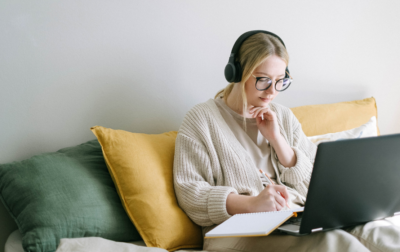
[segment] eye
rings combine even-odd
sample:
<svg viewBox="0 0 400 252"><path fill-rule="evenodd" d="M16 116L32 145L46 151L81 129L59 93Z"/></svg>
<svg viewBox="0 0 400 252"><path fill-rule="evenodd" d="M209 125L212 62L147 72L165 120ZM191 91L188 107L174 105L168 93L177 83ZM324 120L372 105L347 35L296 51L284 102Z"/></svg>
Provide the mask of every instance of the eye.
<svg viewBox="0 0 400 252"><path fill-rule="evenodd" d="M272 82L271 79L270 79L267 77L260 77L262 78L258 78L258 82L263 83L267 83L268 84Z"/></svg>
<svg viewBox="0 0 400 252"><path fill-rule="evenodd" d="M291 83L291 79L287 78L285 78L282 80L283 84L284 87L290 84Z"/></svg>

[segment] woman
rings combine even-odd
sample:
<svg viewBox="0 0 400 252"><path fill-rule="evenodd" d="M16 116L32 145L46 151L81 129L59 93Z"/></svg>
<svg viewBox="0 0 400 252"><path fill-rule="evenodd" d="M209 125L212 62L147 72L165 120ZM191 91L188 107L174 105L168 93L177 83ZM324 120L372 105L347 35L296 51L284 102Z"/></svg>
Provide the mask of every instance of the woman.
<svg viewBox="0 0 400 252"><path fill-rule="evenodd" d="M231 52L239 51L237 57L231 56L231 64L240 64L236 69L236 74L227 67L225 71L227 79L234 80L213 99L197 105L188 112L180 128L176 141L174 168L175 191L180 206L193 221L203 227L203 235L233 215L240 213L275 211L283 210L287 204L291 207L304 205L316 151L316 147L304 134L300 124L289 108L272 102L277 95L288 88L292 80L288 69L289 57L282 40L275 34L264 31L252 31L241 35ZM205 239L203 249L221 251L331 251L367 251L373 247L385 251L386 247L382 245L382 239L376 236L378 228L362 229L370 223L345 231L341 229L299 237L282 234L277 231L265 237L250 237ZM399 239L400 228L392 226L390 231L393 235L390 239ZM260 169L271 177L275 185L263 179ZM375 240L364 241L368 235L373 235ZM396 247L400 250L400 243Z"/></svg>

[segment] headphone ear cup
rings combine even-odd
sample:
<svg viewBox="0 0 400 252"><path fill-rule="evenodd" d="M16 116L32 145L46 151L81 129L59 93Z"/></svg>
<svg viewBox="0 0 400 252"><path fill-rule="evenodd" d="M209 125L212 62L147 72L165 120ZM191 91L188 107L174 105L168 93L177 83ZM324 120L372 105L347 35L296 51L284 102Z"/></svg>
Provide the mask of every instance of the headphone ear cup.
<svg viewBox="0 0 400 252"><path fill-rule="evenodd" d="M235 66L236 70L234 82L240 82L242 78L242 69L240 63L241 62L235 62Z"/></svg>
<svg viewBox="0 0 400 252"><path fill-rule="evenodd" d="M233 82L235 81L236 73L236 68L234 63L230 62L228 62L226 66L224 71L225 77L228 82Z"/></svg>

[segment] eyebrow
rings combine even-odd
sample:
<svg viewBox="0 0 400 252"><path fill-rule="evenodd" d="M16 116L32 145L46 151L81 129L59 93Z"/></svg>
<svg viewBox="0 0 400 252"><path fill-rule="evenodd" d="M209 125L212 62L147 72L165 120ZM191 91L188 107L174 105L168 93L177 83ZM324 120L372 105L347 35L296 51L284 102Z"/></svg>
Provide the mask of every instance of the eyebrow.
<svg viewBox="0 0 400 252"><path fill-rule="evenodd" d="M271 76L269 74L262 72L254 72L256 73L263 74L269 76ZM278 77L281 77L286 75L285 72L284 74L278 75Z"/></svg>

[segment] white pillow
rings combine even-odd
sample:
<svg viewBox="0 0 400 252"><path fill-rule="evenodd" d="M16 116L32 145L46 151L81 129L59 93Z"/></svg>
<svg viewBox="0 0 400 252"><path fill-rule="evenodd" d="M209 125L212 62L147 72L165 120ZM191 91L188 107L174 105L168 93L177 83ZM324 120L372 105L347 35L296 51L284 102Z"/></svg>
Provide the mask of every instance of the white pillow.
<svg viewBox="0 0 400 252"><path fill-rule="evenodd" d="M329 133L327 134L308 137L311 141L317 145L318 145L323 142L335 141L339 140L348 139L360 138L378 136L376 120L376 116L373 116L368 122L359 127L344 131L335 133Z"/></svg>

